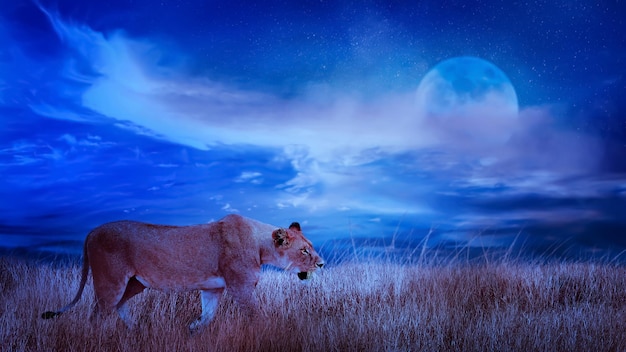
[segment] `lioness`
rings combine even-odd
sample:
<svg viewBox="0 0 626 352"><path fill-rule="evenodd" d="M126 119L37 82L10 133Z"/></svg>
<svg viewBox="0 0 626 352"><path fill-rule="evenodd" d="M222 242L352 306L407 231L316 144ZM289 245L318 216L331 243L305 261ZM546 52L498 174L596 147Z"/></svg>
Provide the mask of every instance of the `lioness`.
<svg viewBox="0 0 626 352"><path fill-rule="evenodd" d="M42 318L48 319L63 313L78 302L85 286L90 266L92 272L96 304L93 315L111 312L116 309L124 322L129 326L124 303L147 287L163 290L178 291L201 290L202 315L189 326L192 331L212 320L220 298L225 288L248 314L253 314L259 307L253 291L259 279L261 264L269 264L298 273L300 279L309 278L310 273L323 266L324 262L313 248L311 242L305 238L298 223L294 222L287 229L279 228L237 215L229 215L216 222L192 226L167 226L128 221L122 221L107 223L96 228L89 233L84 243L82 276L79 289L72 302L55 312L49 311L42 314Z"/></svg>

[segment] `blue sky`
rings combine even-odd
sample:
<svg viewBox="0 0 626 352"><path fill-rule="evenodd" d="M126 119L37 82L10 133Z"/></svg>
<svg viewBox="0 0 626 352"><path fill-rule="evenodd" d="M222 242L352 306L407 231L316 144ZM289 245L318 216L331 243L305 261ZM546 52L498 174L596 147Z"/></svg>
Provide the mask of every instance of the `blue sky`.
<svg viewBox="0 0 626 352"><path fill-rule="evenodd" d="M0 247L75 251L90 229L104 222L125 219L183 225L212 221L233 212L281 226L298 220L315 244L355 239L390 239L394 234L411 247L432 230L430 245L506 247L516 238L528 248L566 247L578 252L618 253L626 247L626 106L624 101L626 52L624 20L614 2L562 1L522 3L503 1L300 1L230 2L210 1L0 1L0 116L3 127L0 131ZM468 57L501 74L485 94L478 89L463 97L460 86L470 90L483 83L480 69L464 82L445 77L442 61Z"/></svg>

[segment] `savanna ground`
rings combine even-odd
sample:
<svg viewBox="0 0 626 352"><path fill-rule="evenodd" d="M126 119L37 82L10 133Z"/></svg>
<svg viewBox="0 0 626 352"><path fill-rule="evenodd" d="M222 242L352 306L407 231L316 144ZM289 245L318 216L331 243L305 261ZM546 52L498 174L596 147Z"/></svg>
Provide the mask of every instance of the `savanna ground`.
<svg viewBox="0 0 626 352"><path fill-rule="evenodd" d="M265 270L256 292L265 312L252 320L243 315L227 294L220 304L215 320L203 330L190 335L187 325L200 314L199 294L195 292L177 294L148 290L129 301L129 307L136 326L129 331L115 315L90 323L93 300L93 288L89 280L81 301L71 310L52 320L40 319L41 312L65 306L74 296L80 280L80 263L53 264L5 257L0 259L0 344L2 351L328 351L626 351L626 267L608 262L560 262L511 260L507 259L472 262L457 258L399 263L383 258L347 260L335 265L331 262L310 281L302 283L294 275L272 270Z"/></svg>

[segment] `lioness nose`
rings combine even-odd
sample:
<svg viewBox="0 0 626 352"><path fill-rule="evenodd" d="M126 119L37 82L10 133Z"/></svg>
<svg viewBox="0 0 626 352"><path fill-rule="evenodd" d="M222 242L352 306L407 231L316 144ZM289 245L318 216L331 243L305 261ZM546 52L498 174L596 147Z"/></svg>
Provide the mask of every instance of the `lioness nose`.
<svg viewBox="0 0 626 352"><path fill-rule="evenodd" d="M324 265L324 263L317 263L316 265L320 268L322 268Z"/></svg>

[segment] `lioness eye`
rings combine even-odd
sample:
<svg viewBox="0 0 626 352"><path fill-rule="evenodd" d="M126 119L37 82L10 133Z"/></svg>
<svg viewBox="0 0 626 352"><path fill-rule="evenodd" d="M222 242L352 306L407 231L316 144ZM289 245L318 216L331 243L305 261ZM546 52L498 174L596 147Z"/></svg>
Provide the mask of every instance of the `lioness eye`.
<svg viewBox="0 0 626 352"><path fill-rule="evenodd" d="M309 251L305 248L304 248L300 250L302 251L301 252L306 255L309 255Z"/></svg>

